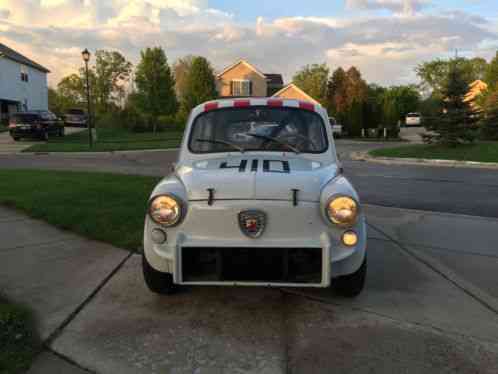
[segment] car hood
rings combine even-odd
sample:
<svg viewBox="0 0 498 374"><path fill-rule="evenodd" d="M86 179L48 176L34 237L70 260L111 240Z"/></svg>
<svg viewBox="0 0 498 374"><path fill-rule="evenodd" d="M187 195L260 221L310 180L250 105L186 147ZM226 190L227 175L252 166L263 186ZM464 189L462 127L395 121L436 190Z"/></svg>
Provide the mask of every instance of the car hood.
<svg viewBox="0 0 498 374"><path fill-rule="evenodd" d="M325 165L299 156L293 157L264 156L260 157L243 155L239 157L219 158L200 161L187 166L178 166L177 175L184 185L190 201L205 200L209 198L209 189L213 189L213 196L215 200L284 200L293 201L293 190L298 190L297 197L299 201L318 202L323 186L338 174L338 166L334 163Z"/></svg>

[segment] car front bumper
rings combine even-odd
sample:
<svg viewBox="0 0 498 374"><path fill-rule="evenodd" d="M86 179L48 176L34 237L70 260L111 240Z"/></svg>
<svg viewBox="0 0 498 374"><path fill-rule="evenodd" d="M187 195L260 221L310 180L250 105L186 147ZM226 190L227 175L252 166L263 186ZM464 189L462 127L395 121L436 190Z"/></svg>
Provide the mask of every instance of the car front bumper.
<svg viewBox="0 0 498 374"><path fill-rule="evenodd" d="M231 285L309 287L328 287L332 278L353 273L361 266L365 255L366 245L366 231L364 218L362 214L353 229L358 235L358 243L351 248L342 243L341 237L345 229L326 223L320 211L320 203L301 202L295 207L288 201L241 201L217 201L211 206L204 202L190 202L185 219L179 226L172 228L162 228L147 217L144 230L144 252L148 261L155 270L173 274L175 284L216 285ZM314 276L312 281L307 281L303 278L274 276L258 277L254 275L263 272L263 264L266 260L261 259L261 270L254 259L248 258L247 266L256 268L251 274L237 279L233 276L220 278L210 277L203 279L196 279L186 276L182 256L185 252L197 249L223 249L223 253L230 252L230 248L245 249L244 256L255 256L256 252L261 250L276 254L287 249L320 253L321 270L319 280ZM254 209L261 210L267 214L267 226L261 237L254 239L245 236L240 229L237 217L241 211ZM155 229L163 230L167 236L167 241L161 245L153 242L151 232ZM285 265L278 258L275 262L275 273L282 274Z"/></svg>
<svg viewBox="0 0 498 374"><path fill-rule="evenodd" d="M39 129L31 127L29 128L25 128L17 127L15 128L11 128L9 131L11 137L33 138L41 138L43 135L45 130L41 128Z"/></svg>

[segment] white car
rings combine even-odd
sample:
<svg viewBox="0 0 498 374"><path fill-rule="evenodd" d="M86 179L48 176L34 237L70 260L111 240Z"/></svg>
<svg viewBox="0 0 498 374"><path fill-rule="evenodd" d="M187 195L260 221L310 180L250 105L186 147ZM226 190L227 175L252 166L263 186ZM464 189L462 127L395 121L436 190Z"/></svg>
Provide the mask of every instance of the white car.
<svg viewBox="0 0 498 374"><path fill-rule="evenodd" d="M420 126L421 124L421 114L419 113L408 113L406 116L405 122L406 126Z"/></svg>
<svg viewBox="0 0 498 374"><path fill-rule="evenodd" d="M331 126L332 126L332 131L335 138L339 138L342 136L343 126L337 123L334 117L329 117L329 121Z"/></svg>
<svg viewBox="0 0 498 374"><path fill-rule="evenodd" d="M143 267L145 282L151 291L163 294L173 293L176 285L211 285L301 287L333 287L344 296L357 296L364 287L366 272L366 233L365 220L356 191L343 174L337 157L331 128L325 109L312 103L289 100L259 98L211 101L195 108L189 118L177 163L172 174L163 179L152 192L145 221Z"/></svg>

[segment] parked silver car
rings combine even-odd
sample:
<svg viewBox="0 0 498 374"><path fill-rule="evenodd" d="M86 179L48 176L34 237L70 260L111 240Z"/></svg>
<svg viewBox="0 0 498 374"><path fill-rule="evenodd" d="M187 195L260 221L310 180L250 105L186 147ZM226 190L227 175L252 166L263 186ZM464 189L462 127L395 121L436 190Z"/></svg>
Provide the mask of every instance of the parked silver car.
<svg viewBox="0 0 498 374"><path fill-rule="evenodd" d="M321 106L306 102L262 98L212 101L194 108L189 118L178 160L173 172L159 183L152 192L145 221L143 267L145 281L151 291L170 294L177 285L213 285L303 287L335 287L342 295L355 296L363 289L366 272L366 235L365 220L356 191L341 171L327 114Z"/></svg>

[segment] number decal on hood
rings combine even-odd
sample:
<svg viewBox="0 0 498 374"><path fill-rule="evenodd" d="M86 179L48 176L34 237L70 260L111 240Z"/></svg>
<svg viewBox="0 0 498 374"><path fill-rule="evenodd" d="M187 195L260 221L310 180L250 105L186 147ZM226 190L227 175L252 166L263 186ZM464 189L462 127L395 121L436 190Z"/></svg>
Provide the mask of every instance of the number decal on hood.
<svg viewBox="0 0 498 374"><path fill-rule="evenodd" d="M263 160L263 172L278 173L290 173L290 165L288 161L278 160ZM237 169L241 172L245 172L247 167L248 160L243 159L245 160L241 160L239 164L230 165L226 162L222 162L220 165L220 169ZM252 160L250 172L257 172L258 168L259 160Z"/></svg>

